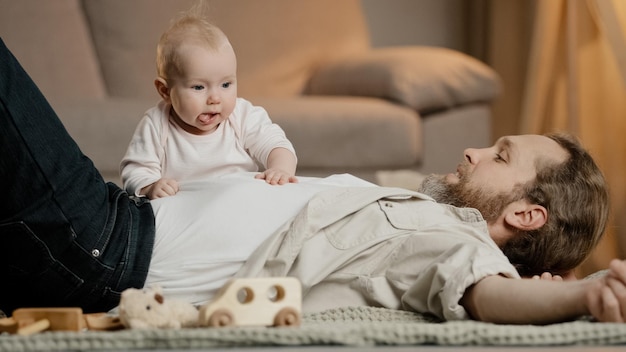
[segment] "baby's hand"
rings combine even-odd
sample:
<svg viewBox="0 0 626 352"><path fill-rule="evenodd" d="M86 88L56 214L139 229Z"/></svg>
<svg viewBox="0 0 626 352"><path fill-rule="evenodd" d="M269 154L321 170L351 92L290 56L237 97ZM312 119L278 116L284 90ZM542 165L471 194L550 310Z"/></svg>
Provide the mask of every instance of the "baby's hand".
<svg viewBox="0 0 626 352"><path fill-rule="evenodd" d="M281 185L289 183L297 183L298 181L297 177L282 170L278 169L274 169L270 168L254 176L257 179L264 179L268 184L275 185Z"/></svg>
<svg viewBox="0 0 626 352"><path fill-rule="evenodd" d="M162 178L150 185L143 188L141 193L147 196L151 200L159 198L163 198L169 196L175 195L179 190L179 186L177 181L173 179Z"/></svg>

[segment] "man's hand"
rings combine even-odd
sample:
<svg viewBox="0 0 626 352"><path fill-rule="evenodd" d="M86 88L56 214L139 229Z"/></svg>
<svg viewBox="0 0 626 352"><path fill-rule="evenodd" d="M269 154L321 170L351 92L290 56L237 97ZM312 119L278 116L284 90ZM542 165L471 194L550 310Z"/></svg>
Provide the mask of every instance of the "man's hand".
<svg viewBox="0 0 626 352"><path fill-rule="evenodd" d="M177 181L173 179L162 178L150 185L143 188L142 189L140 194L145 195L151 200L159 198L162 198L174 195L179 191L179 185Z"/></svg>
<svg viewBox="0 0 626 352"><path fill-rule="evenodd" d="M599 321L604 322L626 322L626 262L618 259L613 259L610 263L608 273L603 277L597 280L591 288L587 292L586 301L589 312Z"/></svg>
<svg viewBox="0 0 626 352"><path fill-rule="evenodd" d="M554 275L548 272L545 272L540 275L536 275L532 276L532 279L550 280L555 281L568 281L577 280L577 278L574 272L575 271L571 271L566 274L562 276L560 275Z"/></svg>
<svg viewBox="0 0 626 352"><path fill-rule="evenodd" d="M298 181L297 177L289 173L279 169L275 168L270 168L261 173L255 175L255 179L264 179L268 184L275 185L281 185L289 183L297 183Z"/></svg>

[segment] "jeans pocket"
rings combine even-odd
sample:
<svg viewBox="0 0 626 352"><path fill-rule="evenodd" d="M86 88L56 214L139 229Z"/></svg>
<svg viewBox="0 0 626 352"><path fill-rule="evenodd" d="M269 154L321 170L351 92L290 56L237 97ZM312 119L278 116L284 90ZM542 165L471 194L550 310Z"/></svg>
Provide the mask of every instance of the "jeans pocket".
<svg viewBox="0 0 626 352"><path fill-rule="evenodd" d="M82 286L83 280L54 258L48 246L22 221L0 225L0 281L4 287L5 283L10 284L15 297L22 295L31 296L37 293L45 293L46 297L43 301L61 302Z"/></svg>

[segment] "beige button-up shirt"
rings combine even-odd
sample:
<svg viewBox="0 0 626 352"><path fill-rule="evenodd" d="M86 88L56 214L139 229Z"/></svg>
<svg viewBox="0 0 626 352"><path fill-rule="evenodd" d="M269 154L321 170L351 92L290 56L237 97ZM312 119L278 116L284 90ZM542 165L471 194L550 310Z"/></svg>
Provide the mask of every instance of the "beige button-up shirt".
<svg viewBox="0 0 626 352"><path fill-rule="evenodd" d="M293 220L287 223L259 247L236 275L241 277L262 276L294 276L300 279L303 287L303 310L308 312L343 306L368 305L430 313L447 320L468 319L468 313L458 304L466 289L486 276L498 274L519 279L519 274L489 236L486 223L477 210L440 204L422 194L402 189L379 187L329 189L315 196Z"/></svg>

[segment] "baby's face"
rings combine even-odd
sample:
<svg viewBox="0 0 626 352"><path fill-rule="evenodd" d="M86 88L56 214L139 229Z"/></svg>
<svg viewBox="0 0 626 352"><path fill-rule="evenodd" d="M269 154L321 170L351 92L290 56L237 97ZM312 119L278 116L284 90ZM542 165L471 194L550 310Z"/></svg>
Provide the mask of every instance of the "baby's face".
<svg viewBox="0 0 626 352"><path fill-rule="evenodd" d="M220 123L227 119L234 109L237 96L236 75L236 56L230 44L225 44L217 50L211 50L202 46L191 44L186 44L179 49L180 65L182 72L180 76L168 81L174 118L187 132L200 135L211 133L216 130Z"/></svg>

